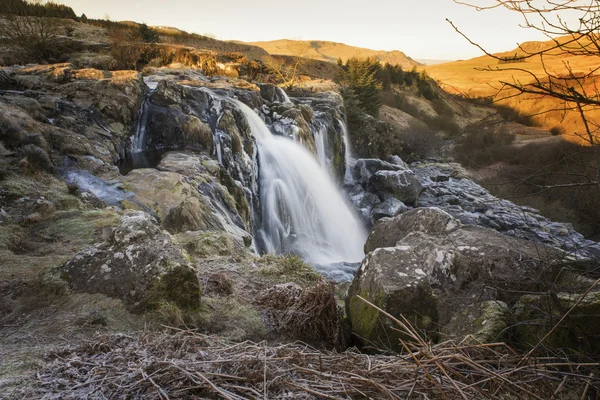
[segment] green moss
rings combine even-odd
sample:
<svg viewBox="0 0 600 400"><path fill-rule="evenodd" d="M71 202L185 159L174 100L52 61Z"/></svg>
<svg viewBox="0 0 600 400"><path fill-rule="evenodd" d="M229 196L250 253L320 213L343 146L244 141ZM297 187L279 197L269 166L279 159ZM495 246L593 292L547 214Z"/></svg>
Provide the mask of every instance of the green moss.
<svg viewBox="0 0 600 400"><path fill-rule="evenodd" d="M351 320L353 332L357 334L360 337L369 340L376 340L377 335L376 330L379 325L378 321L380 317L380 311L358 298L358 296L351 296L349 303L349 316ZM360 297L364 298L378 307L382 309L384 295L383 290L373 295L365 289L361 289L359 293Z"/></svg>
<svg viewBox="0 0 600 400"><path fill-rule="evenodd" d="M261 257L258 262L259 266L258 273L264 276L270 277L280 282L295 282L304 285L310 282L316 282L322 279L322 275L318 272L310 265L304 262L300 257L293 255L283 255L279 256L271 255Z"/></svg>
<svg viewBox="0 0 600 400"><path fill-rule="evenodd" d="M202 258L215 255L224 256L230 256L236 253L236 247L234 242L230 235L224 232L216 232L212 231L204 232L197 231L195 232L187 232L178 234L175 238L177 243L183 247L188 252L190 256Z"/></svg>
<svg viewBox="0 0 600 400"><path fill-rule="evenodd" d="M168 267L169 272L158 279L152 284L148 298L147 306L151 308L157 307L161 302L166 301L172 302L182 309L196 309L200 306L201 290L195 271L187 266L176 265Z"/></svg>

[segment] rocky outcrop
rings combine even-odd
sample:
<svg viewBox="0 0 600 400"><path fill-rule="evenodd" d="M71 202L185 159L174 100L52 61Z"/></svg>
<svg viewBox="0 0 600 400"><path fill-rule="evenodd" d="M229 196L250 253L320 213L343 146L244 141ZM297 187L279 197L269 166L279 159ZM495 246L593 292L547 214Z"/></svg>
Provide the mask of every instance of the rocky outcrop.
<svg viewBox="0 0 600 400"><path fill-rule="evenodd" d="M379 220L365 247L370 252L363 261L349 289L346 303L347 311L354 333L362 341L400 349L399 339L404 337L391 320L361 300L359 296L399 319L406 318L419 330L427 333L430 338L455 337L468 334L493 340L506 332L498 327L508 326L507 313L501 312L489 301L513 307L519 300L522 292L542 292L552 286L565 268L575 264L575 259L562 251L527 240L507 236L488 228L464 225L440 209L429 208L411 210L395 218ZM481 326L487 315L494 318L494 328ZM456 323L462 317L463 322Z"/></svg>
<svg viewBox="0 0 600 400"><path fill-rule="evenodd" d="M414 205L422 189L422 185L413 171L406 166L397 156L392 163L377 159L360 159L356 161L352 169L352 174L354 186L350 191L350 198L357 207L366 222L371 225L385 217L393 217L409 209L408 205Z"/></svg>
<svg viewBox="0 0 600 400"><path fill-rule="evenodd" d="M476 225L488 227L511 236L526 239L556 247L578 256L596 258L600 256L600 244L586 239L569 224L554 222L540 215L537 210L524 206L518 206L508 200L500 199L492 195L486 190L468 178L466 173L459 164L442 164L430 163L428 164L416 164L411 166L416 175L423 186L423 190L417 202L417 206L424 207L439 207L465 224Z"/></svg>
<svg viewBox="0 0 600 400"><path fill-rule="evenodd" d="M89 69L78 70L69 64L3 68L4 73L11 81L17 83L22 90L3 94L0 98L0 108L4 116L14 122L20 130L39 135L43 142L41 147L51 155L55 165L59 165L65 155L76 157L91 156L110 164L124 155L144 97L145 86L139 73L131 71L118 71L112 72Z"/></svg>
<svg viewBox="0 0 600 400"><path fill-rule="evenodd" d="M223 231L242 239L251 236L246 232L250 231L250 212L248 203L244 195L233 198L227 188L220 184L218 178L209 172L204 165L211 168L212 164L197 154L172 152L165 154L157 169L138 169L121 178L121 183L131 196L119 203L123 208L142 210L150 213L171 233L190 231ZM218 175L218 171L212 171Z"/></svg>
<svg viewBox="0 0 600 400"><path fill-rule="evenodd" d="M72 290L79 292L98 293L121 299L131 311L139 312L155 307L162 301L170 301L182 308L194 308L199 306L201 293L199 281L195 269L189 265L185 254L176 244L172 236L161 228L153 217L143 212L132 212L124 215L117 227L113 229L106 242L83 250L72 259L55 270Z"/></svg>

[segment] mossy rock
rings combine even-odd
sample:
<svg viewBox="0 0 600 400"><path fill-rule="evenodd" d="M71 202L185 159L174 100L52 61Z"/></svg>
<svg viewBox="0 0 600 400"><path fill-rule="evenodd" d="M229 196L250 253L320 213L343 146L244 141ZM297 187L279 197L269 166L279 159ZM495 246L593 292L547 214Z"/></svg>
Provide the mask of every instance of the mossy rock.
<svg viewBox="0 0 600 400"><path fill-rule="evenodd" d="M509 335L509 327L511 323L510 309L506 303L499 301L487 301L480 303L467 306L464 310L457 312L443 330L444 336L449 339L454 339L461 342L467 338L467 340L476 343L493 343L506 340Z"/></svg>
<svg viewBox="0 0 600 400"><path fill-rule="evenodd" d="M188 231L177 235L176 240L187 252L191 257L202 258L213 256L231 256L236 255L244 251L243 243L227 233L219 231L198 231L194 232Z"/></svg>
<svg viewBox="0 0 600 400"><path fill-rule="evenodd" d="M559 293L554 295L523 295L513 308L516 321L515 331L517 343L526 349L537 345L553 329L555 330L543 341L542 346L554 350L560 350L569 353L579 353L594 356L600 355L600 292L592 292L587 295L569 314L561 324L557 325L566 312L575 306L580 298L580 294Z"/></svg>

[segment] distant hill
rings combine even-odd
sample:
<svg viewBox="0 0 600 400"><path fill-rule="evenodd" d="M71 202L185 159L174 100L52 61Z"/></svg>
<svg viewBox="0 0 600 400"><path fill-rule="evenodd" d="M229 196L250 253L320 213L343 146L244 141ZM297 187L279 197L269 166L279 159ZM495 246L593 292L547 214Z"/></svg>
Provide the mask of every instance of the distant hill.
<svg viewBox="0 0 600 400"><path fill-rule="evenodd" d="M258 42L252 42L247 44L263 48L269 53L275 55L294 55L299 43L305 44L307 51L302 55L313 59L331 62L336 62L340 57L344 62L349 58L356 56L361 58L374 57L382 63L397 64L407 69L420 65L420 63L409 57L403 52L396 50L391 51L375 50L351 46L346 44L327 41L301 41L282 39L281 40Z"/></svg>
<svg viewBox="0 0 600 400"><path fill-rule="evenodd" d="M524 115L534 116L534 121L542 127L549 128L561 125L568 133L584 131L578 114L570 111L564 114L562 109L564 105L562 101L553 98L528 95L513 97L514 92L506 89L499 92L500 81L509 82L518 81L523 83L532 82L532 77L527 70L544 79L547 71L553 74L567 76L567 64L576 75L590 72L598 67L598 57L566 54L558 50L552 50L544 55L544 65L539 56L522 59L526 52L532 53L551 48L555 42L524 42L519 49L494 54L510 62L501 62L494 58L486 56L422 67L432 77L448 92L474 97L492 97L502 104L507 105ZM586 90L590 93L594 92L598 79L591 79L586 84ZM600 111L594 110L589 113L589 117L598 120ZM557 41L567 41L567 37L560 37ZM484 71L487 67L496 71Z"/></svg>
<svg viewBox="0 0 600 400"><path fill-rule="evenodd" d="M453 60L443 59L416 59L417 62L424 65L434 65L451 62Z"/></svg>

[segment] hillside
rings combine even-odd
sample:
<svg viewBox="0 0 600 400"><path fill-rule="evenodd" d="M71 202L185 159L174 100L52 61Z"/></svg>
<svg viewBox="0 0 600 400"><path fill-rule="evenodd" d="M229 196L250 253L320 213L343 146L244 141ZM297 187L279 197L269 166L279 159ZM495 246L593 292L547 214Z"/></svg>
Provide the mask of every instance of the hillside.
<svg viewBox="0 0 600 400"><path fill-rule="evenodd" d="M463 60L434 65L429 65L424 68L430 76L437 80L446 91L472 98L485 97L492 97L497 101L514 109L523 116L533 116L533 122L542 127L550 129L555 126L562 126L569 135L583 130L579 116L572 111L563 116L564 103L553 98L528 95L526 96L510 97L515 93L507 90L499 91L502 81L510 82L517 81L524 83L531 82L532 77L527 70L539 77L546 77L546 71L555 75L566 75L568 71L565 65L569 65L575 75L582 75L598 67L598 57L566 54L557 50L544 54L543 63L539 56L529 58L516 63L502 63L490 56L483 56L467 60ZM519 58L525 54L523 49L528 52L535 52L552 46L552 42L524 42L521 47L510 51L495 54L496 56L508 58ZM596 80L591 80L585 84L593 90ZM591 111L592 118L599 118L600 114L596 111ZM495 71L484 71L491 68ZM571 137L575 142L577 137ZM561 38L557 40L566 40L566 38Z"/></svg>
<svg viewBox="0 0 600 400"><path fill-rule="evenodd" d="M397 50L391 51L375 50L351 46L346 44L327 41L301 41L282 39L281 40L258 42L252 42L247 44L263 48L270 54L281 55L294 55L301 49L303 56L324 61L335 62L340 58L344 61L355 56L361 58L374 57L382 63L397 64L409 69L420 64L402 52Z"/></svg>

